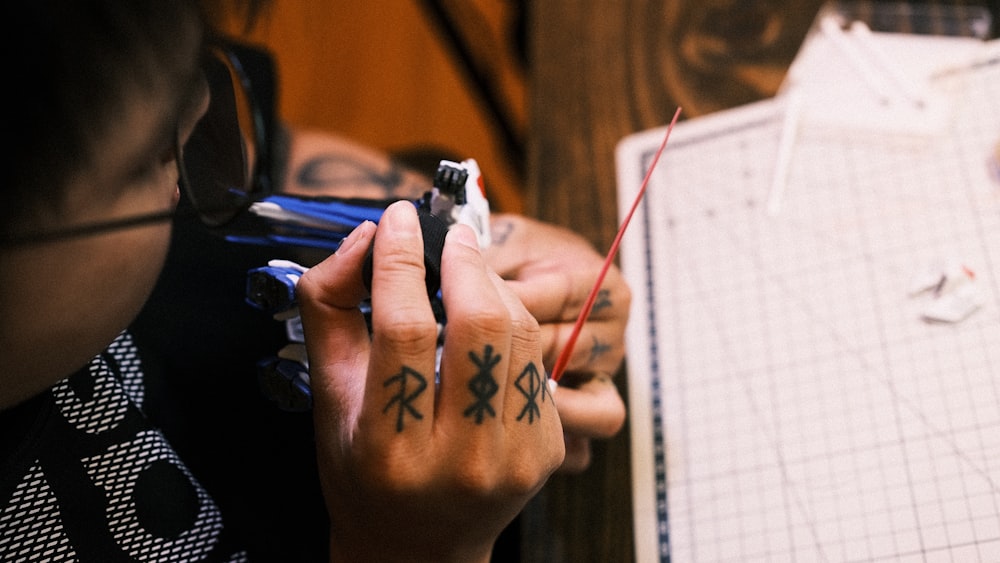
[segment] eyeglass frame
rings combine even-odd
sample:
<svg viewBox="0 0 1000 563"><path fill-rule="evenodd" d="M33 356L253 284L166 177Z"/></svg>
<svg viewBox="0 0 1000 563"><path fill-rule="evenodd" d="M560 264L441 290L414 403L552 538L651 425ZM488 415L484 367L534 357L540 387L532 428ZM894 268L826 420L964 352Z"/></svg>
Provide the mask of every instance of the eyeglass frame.
<svg viewBox="0 0 1000 563"><path fill-rule="evenodd" d="M205 44L203 50L218 49L227 60L235 80L239 80L243 93L247 96L253 125L254 153L256 157L249 173L250 192L226 221L213 221L198 209L184 161L183 148L178 131L175 145L178 180L181 190L192 204L193 210L208 227L221 227L236 217L254 202L271 194L274 190L274 179L277 175L274 146L278 134L275 107L276 90L274 58L265 50L213 35ZM83 224L52 231L10 236L0 238L0 247L31 245L96 235L172 220L185 211L181 207L101 222Z"/></svg>

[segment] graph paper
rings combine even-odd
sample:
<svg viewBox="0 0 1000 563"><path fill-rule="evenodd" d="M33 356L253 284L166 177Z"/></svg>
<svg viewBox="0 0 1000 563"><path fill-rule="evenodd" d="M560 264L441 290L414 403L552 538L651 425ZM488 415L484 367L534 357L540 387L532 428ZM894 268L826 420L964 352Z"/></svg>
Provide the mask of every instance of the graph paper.
<svg viewBox="0 0 1000 563"><path fill-rule="evenodd" d="M787 120L781 97L683 122L676 127L622 243L621 263L634 292L627 342L637 560L684 562L823 561L1000 562L1000 183L993 160L1000 141L1000 66L994 58L937 77L935 84L953 103L946 130L928 137L803 127L798 132L778 212L768 212L774 197L775 162ZM623 215L630 208L665 128L630 135L618 146L619 205ZM943 280L949 270L976 289L977 305L959 320L935 321L925 313L948 289L914 290L914 283L929 272Z"/></svg>

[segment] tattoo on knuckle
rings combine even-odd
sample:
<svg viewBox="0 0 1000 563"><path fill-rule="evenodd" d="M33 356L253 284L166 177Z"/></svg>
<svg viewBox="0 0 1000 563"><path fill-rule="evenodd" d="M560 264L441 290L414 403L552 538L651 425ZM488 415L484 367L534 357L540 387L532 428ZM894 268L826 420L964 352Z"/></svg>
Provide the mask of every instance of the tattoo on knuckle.
<svg viewBox="0 0 1000 563"><path fill-rule="evenodd" d="M471 350L468 355L471 361L477 368L475 375L469 380L467 387L473 397L473 402L463 412L464 417L473 418L476 424L482 424L486 416L495 418L497 413L490 402L500 388L492 371L502 358L499 354L495 354L492 345L486 344L482 356Z"/></svg>
<svg viewBox="0 0 1000 563"><path fill-rule="evenodd" d="M532 424L536 418L541 419L540 403L545 402L546 398L552 399L547 383L547 378L533 362L529 362L515 380L515 386L524 398L525 403L516 420Z"/></svg>
<svg viewBox="0 0 1000 563"><path fill-rule="evenodd" d="M390 399L383 409L382 413L394 414L396 418L396 432L401 433L404 429L407 415L417 421L422 420L424 415L413 405L416 398L423 394L428 386L427 379L418 371L404 365L398 373L390 377L383 383L384 387L395 386L397 391Z"/></svg>

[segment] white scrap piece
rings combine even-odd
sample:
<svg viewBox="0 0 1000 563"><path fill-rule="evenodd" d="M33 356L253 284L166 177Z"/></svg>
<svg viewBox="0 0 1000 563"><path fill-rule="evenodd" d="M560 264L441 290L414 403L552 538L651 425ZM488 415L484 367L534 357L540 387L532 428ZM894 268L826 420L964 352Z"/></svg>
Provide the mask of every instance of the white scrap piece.
<svg viewBox="0 0 1000 563"><path fill-rule="evenodd" d="M950 290L932 299L923 310L922 316L925 320L933 322L956 323L965 319L985 303L978 284L970 278L966 283L959 284Z"/></svg>
<svg viewBox="0 0 1000 563"><path fill-rule="evenodd" d="M957 323L965 319L985 303L985 299L975 278L974 272L959 262L949 262L935 261L913 278L909 290L911 296L930 294L928 303L923 307L921 317L928 322Z"/></svg>

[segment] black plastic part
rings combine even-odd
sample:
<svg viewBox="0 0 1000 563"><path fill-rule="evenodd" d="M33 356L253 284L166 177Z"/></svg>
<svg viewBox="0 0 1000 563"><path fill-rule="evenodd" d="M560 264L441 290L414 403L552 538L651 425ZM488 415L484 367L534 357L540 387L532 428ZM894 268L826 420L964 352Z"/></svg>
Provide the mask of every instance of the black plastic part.
<svg viewBox="0 0 1000 563"><path fill-rule="evenodd" d="M445 238L449 226L442 220L422 208L418 208L418 216L423 236L425 275L425 282L427 293L432 302L438 299L438 294L440 290L441 272L441 260ZM371 291L373 268L373 245L368 251L363 267L363 277L366 288Z"/></svg>
<svg viewBox="0 0 1000 563"><path fill-rule="evenodd" d="M455 205L464 205L467 201L465 190L465 185L469 174L466 169L445 164L441 164L437 170L432 184L442 193L453 197Z"/></svg>

